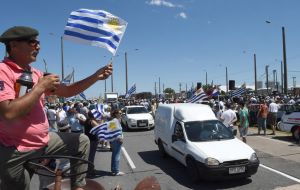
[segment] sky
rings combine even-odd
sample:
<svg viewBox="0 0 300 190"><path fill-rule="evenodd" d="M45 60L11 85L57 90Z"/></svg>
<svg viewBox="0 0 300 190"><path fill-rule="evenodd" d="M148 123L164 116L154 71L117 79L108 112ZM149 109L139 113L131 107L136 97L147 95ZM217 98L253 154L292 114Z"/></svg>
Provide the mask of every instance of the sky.
<svg viewBox="0 0 300 190"><path fill-rule="evenodd" d="M125 94L126 89L125 70L125 52L127 52L128 70L128 88L136 82L137 92L150 92L155 93L155 83L157 94L159 90L159 80L161 93L166 88L171 88L176 91L189 89L198 82L206 83L206 72L208 84L226 85L226 66L228 73L228 80L235 80L236 87L244 83L248 86L254 86L254 54L256 54L257 74L257 80L266 81L265 69L268 64L269 80L273 80L273 70L277 70L278 76L280 82L280 71L283 54L282 41L282 27L285 27L288 79L288 86L292 86L293 81L300 81L300 21L300 0L50 0L10 0L1 2L0 33L13 26L29 26L37 29L40 33L41 49L36 62L31 65L41 70L45 70L45 61L49 72L61 75L61 40L68 17L72 11L82 8L97 10L104 10L127 21L128 25L113 62L114 69L112 86L110 78L106 80L106 86L107 92L116 92L120 95ZM113 55L107 49L80 44L64 40L63 45L64 76L75 70L75 81L85 78L109 62ZM105 91L105 81L99 81L84 92L88 98L103 96ZM0 49L3 58L5 54L5 48L1 44Z"/></svg>

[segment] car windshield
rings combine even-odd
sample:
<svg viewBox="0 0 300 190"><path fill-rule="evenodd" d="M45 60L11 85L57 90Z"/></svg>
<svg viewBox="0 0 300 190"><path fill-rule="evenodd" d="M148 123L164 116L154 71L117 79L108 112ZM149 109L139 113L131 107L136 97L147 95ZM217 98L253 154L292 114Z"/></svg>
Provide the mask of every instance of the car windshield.
<svg viewBox="0 0 300 190"><path fill-rule="evenodd" d="M185 122L184 124L186 133L189 140L194 142L205 141L212 141L219 140L230 139L234 138L232 131L228 128L221 122L217 120L209 120L205 121L201 121Z"/></svg>
<svg viewBox="0 0 300 190"><path fill-rule="evenodd" d="M148 112L145 107L131 107L133 108L128 108L127 113L128 114L137 114L148 113Z"/></svg>

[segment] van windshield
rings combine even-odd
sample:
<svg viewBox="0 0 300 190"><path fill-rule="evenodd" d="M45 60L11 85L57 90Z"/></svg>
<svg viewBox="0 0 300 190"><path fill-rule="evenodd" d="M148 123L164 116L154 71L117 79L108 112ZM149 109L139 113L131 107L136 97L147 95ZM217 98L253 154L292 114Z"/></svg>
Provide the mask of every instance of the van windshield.
<svg viewBox="0 0 300 190"><path fill-rule="evenodd" d="M185 122L184 125L187 136L189 140L194 142L203 141L213 141L218 140L233 139L234 137L232 131L228 128L221 122L217 120L209 120L205 121L201 121Z"/></svg>

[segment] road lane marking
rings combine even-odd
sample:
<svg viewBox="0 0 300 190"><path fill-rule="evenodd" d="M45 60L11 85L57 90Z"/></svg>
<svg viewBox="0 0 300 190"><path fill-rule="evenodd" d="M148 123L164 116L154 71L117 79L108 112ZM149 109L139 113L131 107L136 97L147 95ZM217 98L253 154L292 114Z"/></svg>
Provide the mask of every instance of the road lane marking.
<svg viewBox="0 0 300 190"><path fill-rule="evenodd" d="M294 177L279 171L266 166L262 164L260 164L260 166L275 173L279 174L287 178L297 182L298 183L300 183L300 179Z"/></svg>
<svg viewBox="0 0 300 190"><path fill-rule="evenodd" d="M136 167L133 162L129 155L124 147L121 148L123 154L125 157L127 161L131 168L131 169L135 169Z"/></svg>

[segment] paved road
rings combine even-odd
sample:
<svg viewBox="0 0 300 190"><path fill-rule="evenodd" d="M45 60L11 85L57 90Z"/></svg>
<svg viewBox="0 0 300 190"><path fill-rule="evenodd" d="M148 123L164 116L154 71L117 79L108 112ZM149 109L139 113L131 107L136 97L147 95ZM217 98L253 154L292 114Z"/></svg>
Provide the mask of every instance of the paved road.
<svg viewBox="0 0 300 190"><path fill-rule="evenodd" d="M95 165L97 170L100 170L94 180L101 183L107 190L109 190L119 184L123 187L123 190L133 190L136 184L146 176L155 176L159 181L163 190L217 189L237 189L241 190L256 189L266 190L275 189L300 189L300 146L293 141L286 133L278 132L276 136L266 135L268 136L260 136L256 135L256 129L250 127L248 139L248 144L256 150L260 160L261 164L258 170L257 174L248 179L243 180L212 182L199 181L197 184L193 184L189 178L183 165L171 158L164 159L159 156L157 147L154 141L153 130L149 131L139 131L125 132L124 148L132 161L131 165L123 154L121 161L121 170L125 172L126 176L111 176L110 171L110 160L111 152L99 148L96 156ZM38 183L35 176L32 182L32 189L37 189Z"/></svg>

